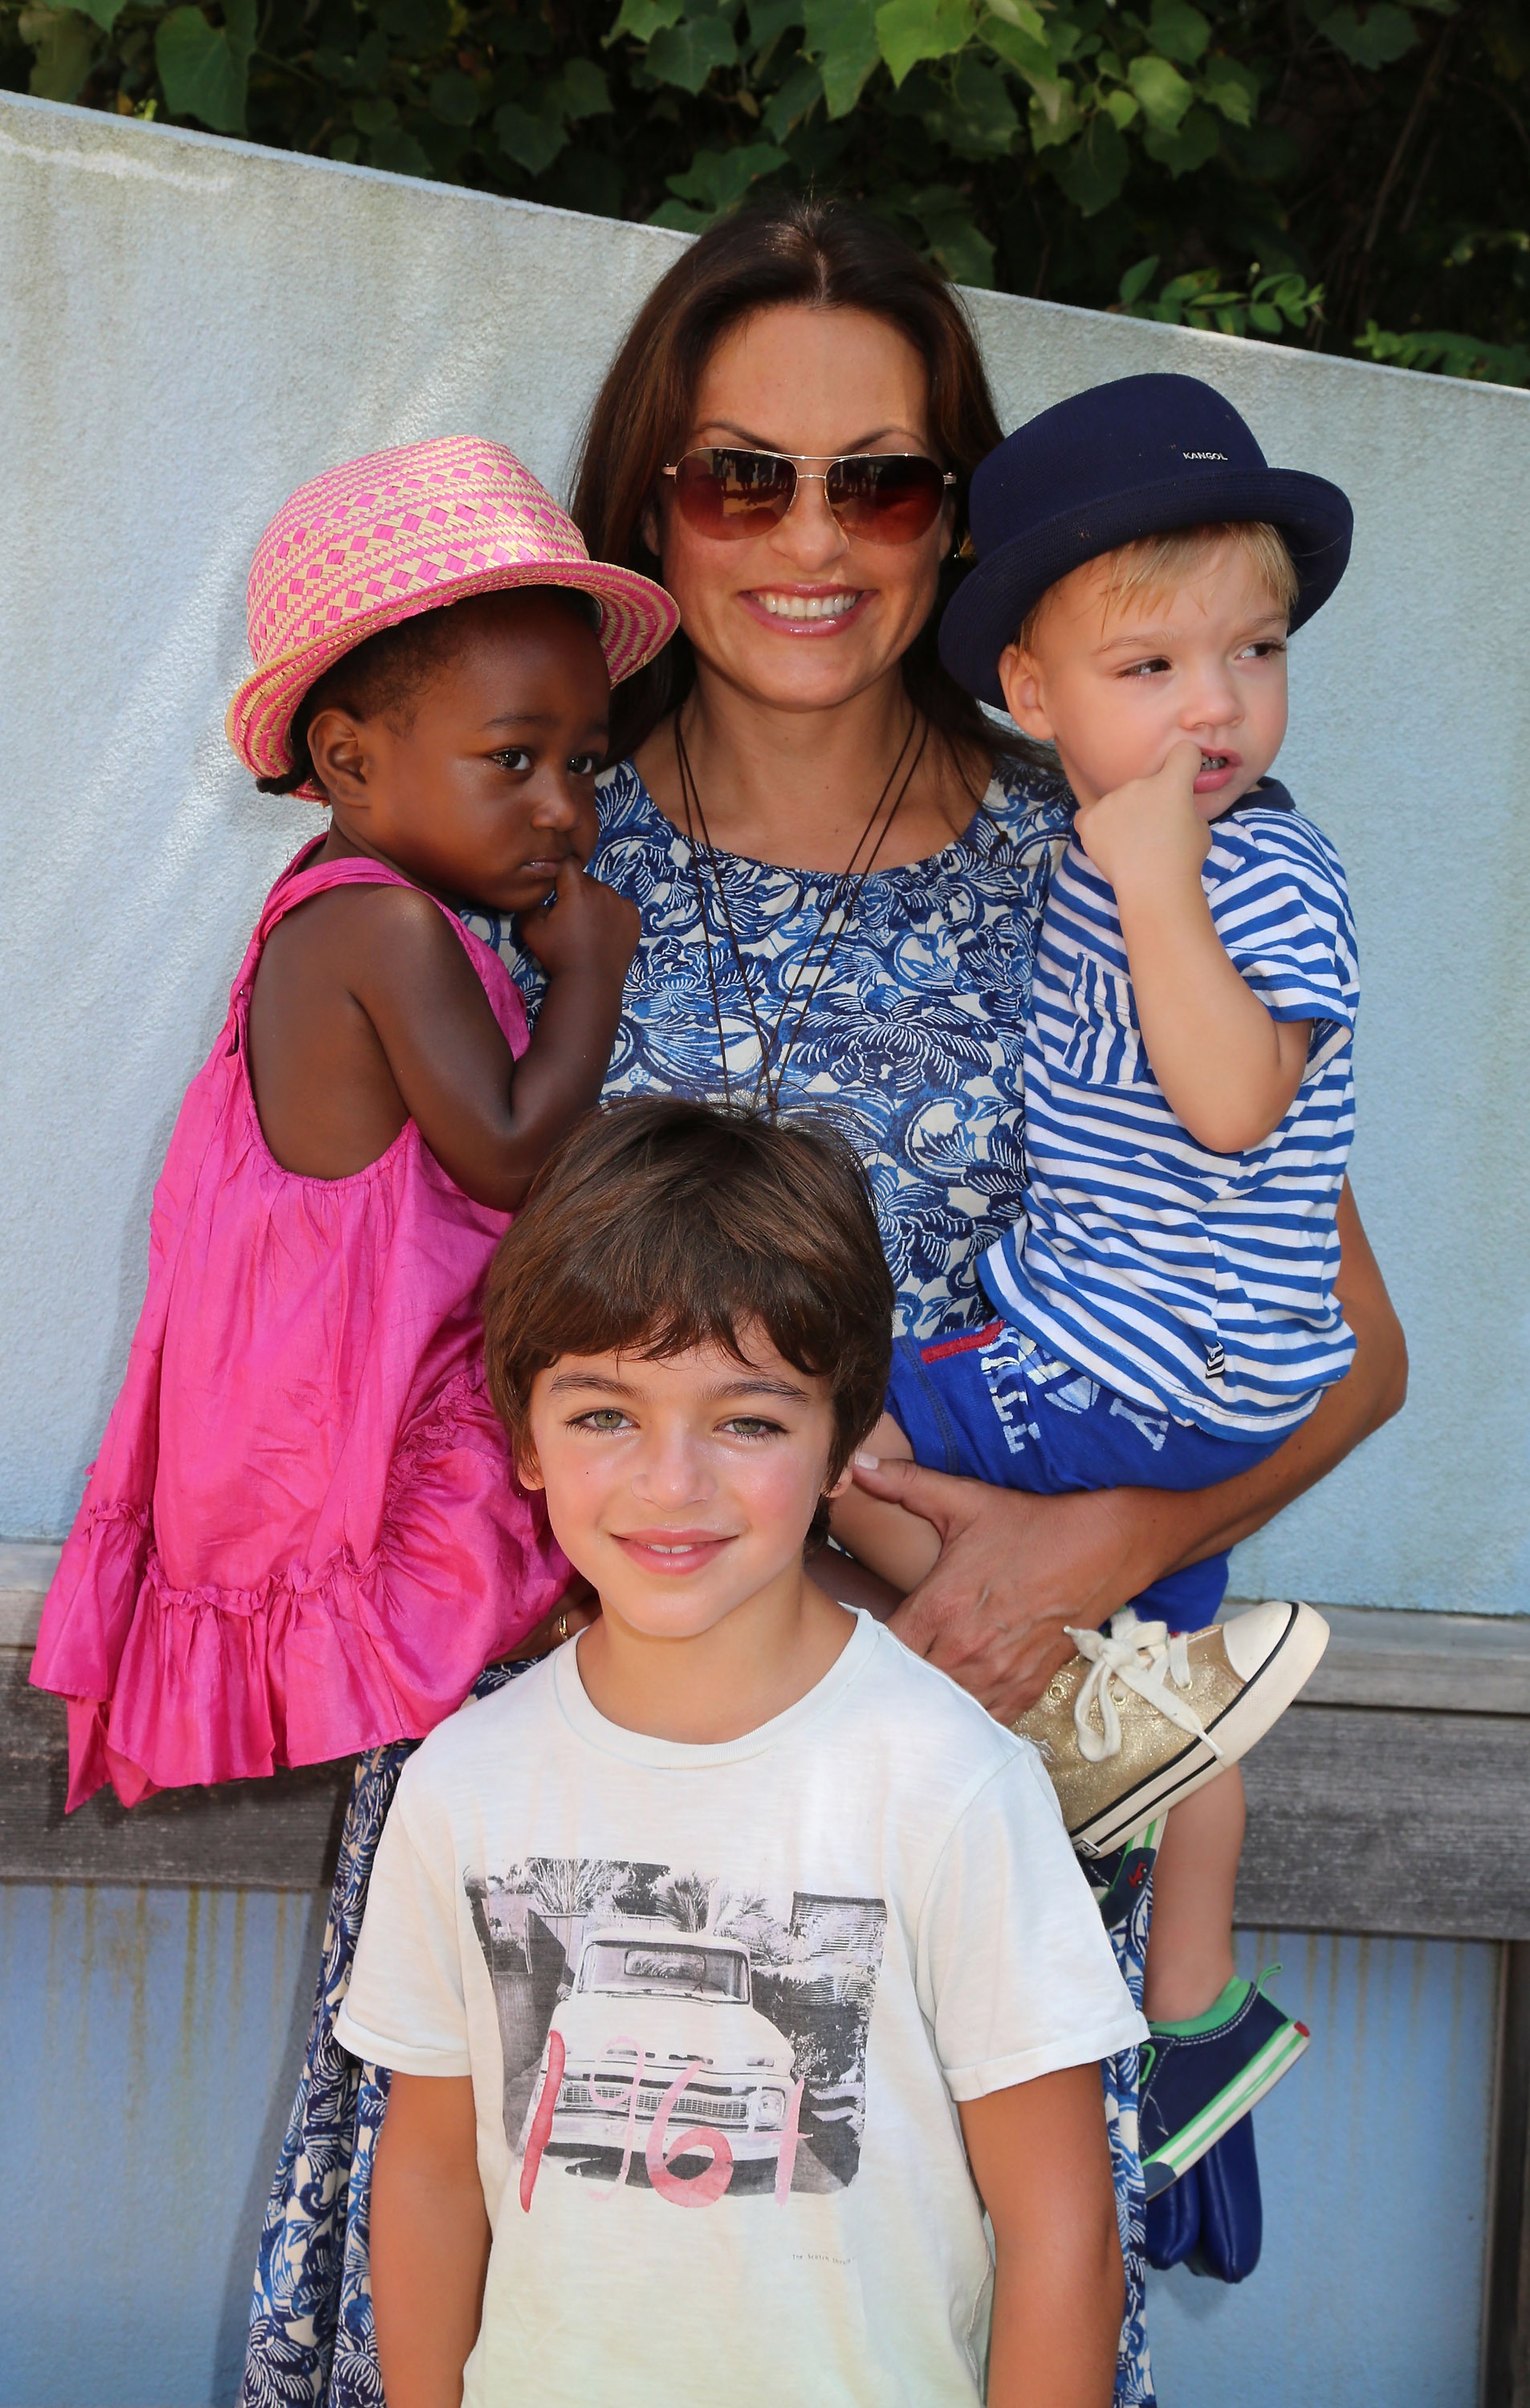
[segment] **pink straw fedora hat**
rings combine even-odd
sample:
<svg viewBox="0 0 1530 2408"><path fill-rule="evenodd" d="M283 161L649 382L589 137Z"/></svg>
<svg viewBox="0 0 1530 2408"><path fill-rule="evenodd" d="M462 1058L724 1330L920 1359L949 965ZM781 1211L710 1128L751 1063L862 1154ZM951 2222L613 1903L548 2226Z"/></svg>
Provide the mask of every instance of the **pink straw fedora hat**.
<svg viewBox="0 0 1530 2408"><path fill-rule="evenodd" d="M633 674L659 652L679 624L677 608L665 589L632 570L592 561L575 523L507 448L474 438L443 438L392 449L336 467L298 490L271 521L257 549L248 586L248 640L256 669L236 695L225 720L230 745L257 777L281 777L291 770L290 725L306 693L334 663L379 630L488 590L553 584L588 593L600 606L599 636L613 684Z"/></svg>

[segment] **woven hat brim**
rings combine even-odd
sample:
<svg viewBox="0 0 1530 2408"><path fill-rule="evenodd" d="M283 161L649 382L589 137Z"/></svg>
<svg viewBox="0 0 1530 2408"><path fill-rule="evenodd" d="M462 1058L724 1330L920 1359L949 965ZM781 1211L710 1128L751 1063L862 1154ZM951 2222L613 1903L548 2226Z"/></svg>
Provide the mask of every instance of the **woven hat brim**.
<svg viewBox="0 0 1530 2408"><path fill-rule="evenodd" d="M590 594L601 607L599 638L613 686L637 672L657 655L679 626L679 610L665 589L637 572L608 563L522 561L446 577L429 588L354 618L330 635L265 665L240 685L226 713L225 731L232 749L256 777L280 777L291 768L290 727L300 702L321 676L357 646L383 629L482 593L535 586L556 586ZM307 784L297 792L322 801L321 790Z"/></svg>
<svg viewBox="0 0 1530 2408"><path fill-rule="evenodd" d="M1275 525L1288 542L1300 588L1289 624L1294 632L1332 596L1349 562L1353 524L1352 508L1340 489L1322 478L1295 470L1223 468L1139 487L1056 516L989 553L965 578L944 612L937 638L941 660L951 675L979 700L1001 710L1006 707L996 665L1030 611L1053 584L1092 559L1140 538L1202 523L1263 522Z"/></svg>

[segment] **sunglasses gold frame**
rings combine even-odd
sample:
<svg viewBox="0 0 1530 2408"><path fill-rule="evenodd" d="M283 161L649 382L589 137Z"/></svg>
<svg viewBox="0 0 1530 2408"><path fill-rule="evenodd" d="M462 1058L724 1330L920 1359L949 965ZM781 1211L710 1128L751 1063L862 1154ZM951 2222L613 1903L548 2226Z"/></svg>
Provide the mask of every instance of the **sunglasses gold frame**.
<svg viewBox="0 0 1530 2408"><path fill-rule="evenodd" d="M825 503L842 531L853 539L877 540L864 530L845 528L834 503L827 498L827 483L835 469L852 464L917 461L937 470L942 488L949 492L958 481L953 471L938 471L937 464L928 454L856 452L840 455L812 454L794 455L746 445L705 445L682 454L679 461L664 466L661 474L674 480L687 461L724 452L788 465L793 468L794 481L789 500L773 523L781 525L795 505L801 484L817 481L825 488ZM821 474L806 473L802 464L820 458L828 464ZM929 524L938 518L941 505L937 504ZM915 541L922 539L918 535L894 540ZM723 536L721 540L736 540L744 538ZM716 532L705 529L717 539Z"/></svg>

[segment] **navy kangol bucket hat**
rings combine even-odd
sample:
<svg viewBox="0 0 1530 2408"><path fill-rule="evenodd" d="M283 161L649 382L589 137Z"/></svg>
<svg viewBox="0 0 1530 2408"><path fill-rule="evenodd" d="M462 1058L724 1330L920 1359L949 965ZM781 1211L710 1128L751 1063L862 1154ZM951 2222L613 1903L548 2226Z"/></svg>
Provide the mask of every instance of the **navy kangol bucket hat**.
<svg viewBox="0 0 1530 2408"><path fill-rule="evenodd" d="M1205 523L1263 522L1276 525L1287 543L1300 584L1292 628L1308 619L1335 591L1348 562L1352 532L1352 508L1339 488L1314 474L1269 467L1249 426L1227 400L1202 380L1179 375L1148 373L1096 386L1051 408L1013 433L982 462L972 479L968 520L979 564L957 589L939 624L939 652L947 670L982 702L1004 708L996 664L1030 610L1051 586L1092 558L1145 537Z"/></svg>

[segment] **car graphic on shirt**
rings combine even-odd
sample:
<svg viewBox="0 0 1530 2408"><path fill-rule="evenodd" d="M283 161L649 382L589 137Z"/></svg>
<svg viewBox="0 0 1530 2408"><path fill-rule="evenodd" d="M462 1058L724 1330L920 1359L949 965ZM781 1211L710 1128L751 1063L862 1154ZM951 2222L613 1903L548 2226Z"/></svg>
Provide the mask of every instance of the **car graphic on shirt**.
<svg viewBox="0 0 1530 2408"><path fill-rule="evenodd" d="M571 1989L554 2010L550 2029L564 2042L564 2071L548 2142L550 2151L622 2150L626 2144L636 2076L635 2149L641 2155L662 2101L688 2063L694 2073L670 2110L667 2139L678 2139L689 2126L708 2125L725 2134L735 2160L774 2160L779 2154L793 2083L793 2044L752 2005L749 1949L738 1941L651 1925L616 1924L586 1932ZM550 2055L544 2048L540 2076L545 2083Z"/></svg>

